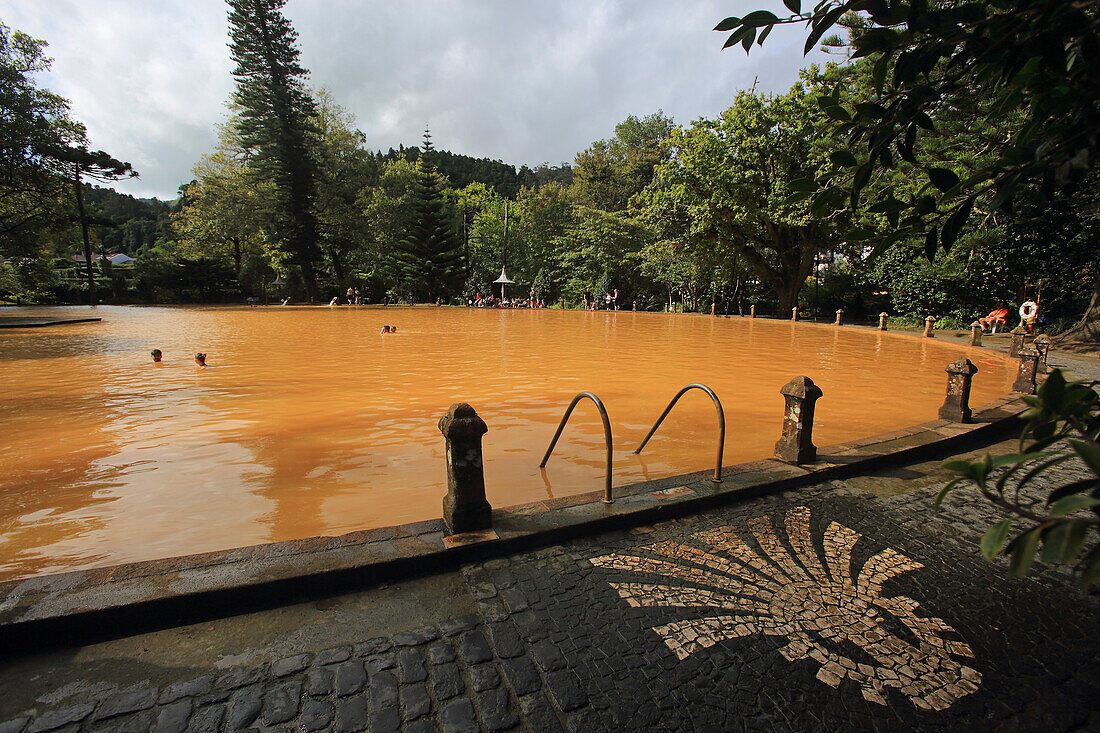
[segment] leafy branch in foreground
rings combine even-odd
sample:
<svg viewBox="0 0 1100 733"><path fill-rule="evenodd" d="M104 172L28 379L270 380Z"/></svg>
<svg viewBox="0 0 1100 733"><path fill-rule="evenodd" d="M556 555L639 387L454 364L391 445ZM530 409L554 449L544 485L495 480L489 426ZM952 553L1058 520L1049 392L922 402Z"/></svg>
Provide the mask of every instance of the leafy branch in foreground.
<svg viewBox="0 0 1100 733"><path fill-rule="evenodd" d="M838 87L817 100L834 124L834 134L847 140L850 149L834 158L835 174L807 182L805 194L821 202L846 199L852 209L859 208L862 191L878 191L868 210L886 214L896 231L881 247L917 234L924 235L926 255L932 260L937 249L950 250L973 211L1011 210L1014 195L1028 183L1050 193L1093 169L1100 146L1100 3L1092 0L823 0L806 9L801 0L782 0L791 15L782 18L765 9L723 20L714 30L731 33L724 46L762 44L776 25L804 24L809 29L805 45L807 54L835 25L849 29L851 58L872 62L872 89L849 100ZM917 143L943 134L943 122L961 114L970 115L970 124L1000 124L1011 117L1010 128L979 151L985 162L970 171L941 158L934 149ZM923 183L908 200L895 199L886 173L906 163L906 173ZM829 46L845 42L829 39Z"/></svg>
<svg viewBox="0 0 1100 733"><path fill-rule="evenodd" d="M1044 563L1073 563L1090 544L1076 568L1082 572L1081 584L1086 589L1100 580L1100 436L1100 396L1097 392L1097 382L1067 381L1060 370L1054 370L1034 395L1021 398L1030 406L1017 453L994 457L988 455L976 462L959 460L946 462L943 467L961 475L942 488L935 500L937 510L949 494L961 485L974 485L985 498L1012 516L989 527L981 541L981 552L990 561L1000 552L1010 556L1010 571L1022 577L1031 566L1037 553ZM1052 471L1075 457L1082 460L1090 476L1063 484ZM1013 524L1022 521L1025 527L1009 542L1008 537ZM1040 495L1048 484L1053 486L1044 497ZM1028 487L1043 484L1039 489L1028 491Z"/></svg>

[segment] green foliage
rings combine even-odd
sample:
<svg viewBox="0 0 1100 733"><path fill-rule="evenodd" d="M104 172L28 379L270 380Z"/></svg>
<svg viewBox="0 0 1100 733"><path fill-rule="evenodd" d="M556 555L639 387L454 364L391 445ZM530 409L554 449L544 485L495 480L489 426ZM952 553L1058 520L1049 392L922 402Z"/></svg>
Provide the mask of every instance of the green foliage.
<svg viewBox="0 0 1100 733"><path fill-rule="evenodd" d="M834 162L837 169L821 179L815 199L827 207L832 186L845 192L844 201L856 209L865 187L903 164L918 183L918 194L906 199L893 198L893 186L882 187L870 207L892 201L891 223L900 238L915 232L929 233L928 257L940 248L948 252L980 199L985 211L1010 211L1015 195L1031 182L1049 192L1091 169L1100 145L1100 47L1097 43L1100 16L1091 4L1048 0L977 0L931 4L906 0L823 0L804 13L796 3L794 15L781 19L766 10L724 20L715 30L733 31L726 45L742 41L747 52L755 38L760 44L775 25L806 23L806 53L838 23L850 27L852 57L872 63L870 88L850 100L844 100L840 84L817 100L832 121L834 134L846 140L850 155ZM922 139L944 135L943 120L960 116L972 126L1009 124L1008 134L988 138L980 163L962 175L943 163L936 146L921 146Z"/></svg>
<svg viewBox="0 0 1100 733"><path fill-rule="evenodd" d="M990 560L1000 553L1010 556L1010 572L1021 577L1028 571L1042 543L1041 560L1051 563L1074 563L1086 588L1100 580L1100 425L1100 398L1095 383L1067 382L1060 370L1052 371L1035 395L1022 398L1029 406L1017 453L995 457L988 455L976 462L959 460L946 462L943 467L961 475L943 488L934 501L937 509L950 493L962 485L973 485L988 500L1010 516L989 528L980 542L983 555ZM1089 476L1066 483L1049 477L1053 470L1075 458L1083 462ZM1039 482L1056 484L1041 497L1026 489ZM1009 534L1013 525L1022 526L1010 541Z"/></svg>
<svg viewBox="0 0 1100 733"><path fill-rule="evenodd" d="M316 266L320 258L316 212L317 180L317 108L303 84L308 72L298 63L297 35L281 11L286 0L228 0L231 56L236 65L233 73L237 81L234 99L240 110L235 125L242 148L250 152L249 168L256 173L255 180L268 180L273 186L275 199L272 234L277 244L301 270L309 297L319 297Z"/></svg>
<svg viewBox="0 0 1100 733"><path fill-rule="evenodd" d="M633 196L641 192L653 180L654 168L668 157L664 143L669 139L673 129L673 120L660 110L641 119L631 115L616 126L614 138L599 141L577 155L573 172L574 181L573 194L576 201L581 205L606 211L623 211Z"/></svg>
<svg viewBox="0 0 1100 733"><path fill-rule="evenodd" d="M817 254L837 246L850 226L850 218L842 214L821 211L797 195L804 181L813 179L829 169L833 143L823 132L824 115L816 106L812 93L820 81L813 69L785 95L770 97L742 92L718 120L698 120L688 128L675 128L670 141L671 159L660 167L654 187L668 188L668 195L648 197L650 204L665 208L667 219L678 222L697 243L729 248L740 264L777 292L780 310L789 312L809 275Z"/></svg>
<svg viewBox="0 0 1100 733"><path fill-rule="evenodd" d="M405 292L417 298L432 302L439 298L448 299L460 291L462 251L455 235L452 217L442 191L443 183L432 162L432 147L429 134L426 130L424 137L424 151L417 162L415 186L412 191L412 215L407 236L400 243L395 255L398 272L403 283Z"/></svg>

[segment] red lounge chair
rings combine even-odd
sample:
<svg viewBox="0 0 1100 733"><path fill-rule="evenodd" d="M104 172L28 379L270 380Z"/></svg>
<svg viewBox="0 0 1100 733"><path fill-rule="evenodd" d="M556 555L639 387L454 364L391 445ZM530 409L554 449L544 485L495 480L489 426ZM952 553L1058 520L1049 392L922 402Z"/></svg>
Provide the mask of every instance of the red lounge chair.
<svg viewBox="0 0 1100 733"><path fill-rule="evenodd" d="M992 311L985 317L978 320L984 330L988 330L995 334L998 326L1007 326L1007 317L1009 312L1007 308L999 308Z"/></svg>

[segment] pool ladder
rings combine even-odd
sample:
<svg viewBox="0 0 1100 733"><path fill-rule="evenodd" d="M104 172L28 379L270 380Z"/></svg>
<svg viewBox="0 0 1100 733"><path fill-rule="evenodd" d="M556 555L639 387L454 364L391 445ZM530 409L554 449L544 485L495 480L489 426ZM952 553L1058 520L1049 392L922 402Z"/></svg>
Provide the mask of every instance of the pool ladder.
<svg viewBox="0 0 1100 733"><path fill-rule="evenodd" d="M612 433L606 409L600 398L591 392L582 391L573 398L563 416L552 440L540 464L540 468L544 468L552 453L570 416L578 403L583 399L589 399L595 404L599 412L603 425L606 449L605 490L603 502L609 504L614 502L612 487ZM720 484L725 434L725 424L724 413L719 397L707 386L700 383L692 383L680 389L670 402L644 438L638 448L632 452L636 455L641 452L679 399L690 390L699 389L709 395L714 403L718 420L719 435L716 464L712 481Z"/></svg>

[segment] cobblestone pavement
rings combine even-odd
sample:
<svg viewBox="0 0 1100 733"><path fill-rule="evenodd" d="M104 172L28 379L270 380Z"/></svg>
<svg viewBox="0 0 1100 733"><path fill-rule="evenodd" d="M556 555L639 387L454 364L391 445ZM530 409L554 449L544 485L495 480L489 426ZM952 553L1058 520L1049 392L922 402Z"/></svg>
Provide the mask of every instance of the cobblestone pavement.
<svg viewBox="0 0 1100 733"><path fill-rule="evenodd" d="M983 561L974 549L985 518L961 500L934 516L924 489L881 498L848 485L828 484L635 530L614 533L465 567L454 583L476 612L456 617L444 614L424 626L379 636L364 626L356 641L308 652L275 643L280 654L252 663L214 667L200 676L179 671L172 680L107 684L90 667L22 711L0 707L0 733L67 731L375 730L435 731L682 729L707 730L941 729L971 727L994 730L1100 729L1100 641L1094 627L1100 604L1050 573L1036 579L1014 580Z"/></svg>

